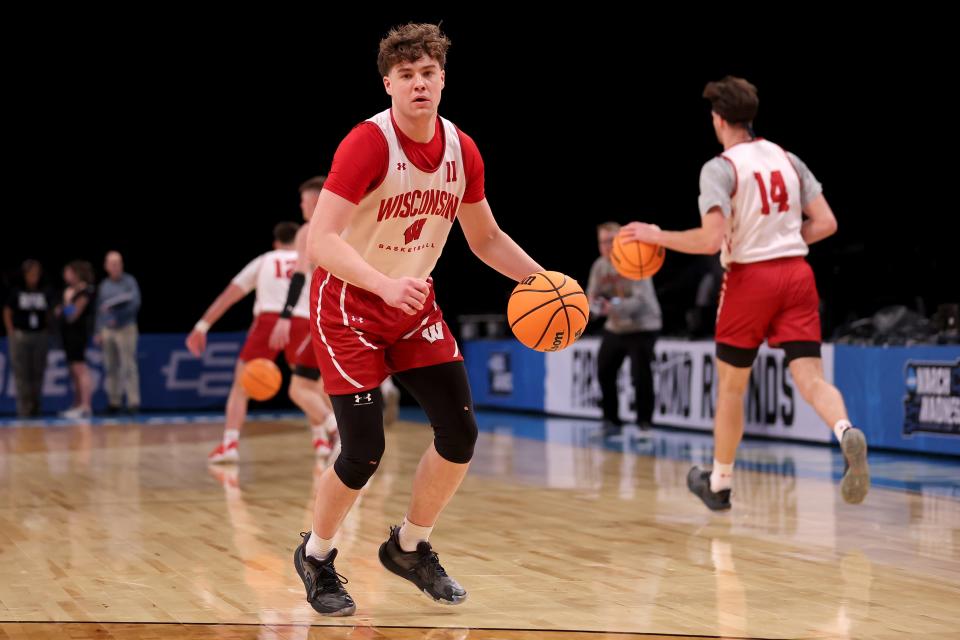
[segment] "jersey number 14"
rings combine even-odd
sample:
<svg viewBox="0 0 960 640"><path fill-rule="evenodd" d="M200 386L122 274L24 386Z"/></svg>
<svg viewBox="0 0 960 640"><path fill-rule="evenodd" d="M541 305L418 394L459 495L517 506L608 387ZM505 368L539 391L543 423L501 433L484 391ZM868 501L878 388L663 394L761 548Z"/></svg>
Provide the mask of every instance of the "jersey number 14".
<svg viewBox="0 0 960 640"><path fill-rule="evenodd" d="M768 197L768 191L764 179L760 172L754 172L754 176L756 180L759 190L762 204L761 213L764 215L769 215L771 210L771 201L778 204L778 212L782 213L789 210L788 193L782 174L779 170L775 170L770 175L770 179L769 200Z"/></svg>

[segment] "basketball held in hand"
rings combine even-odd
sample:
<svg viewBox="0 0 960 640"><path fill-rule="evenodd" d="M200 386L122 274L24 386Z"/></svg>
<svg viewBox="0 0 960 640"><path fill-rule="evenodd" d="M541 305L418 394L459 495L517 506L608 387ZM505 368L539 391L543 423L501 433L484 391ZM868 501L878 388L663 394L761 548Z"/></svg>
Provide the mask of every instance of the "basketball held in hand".
<svg viewBox="0 0 960 640"><path fill-rule="evenodd" d="M574 343L581 335L589 320L589 306L587 297L576 280L559 272L551 271L541 271L530 275L515 287L508 303L507 316L512 331L520 342L531 349L544 352L560 351Z"/></svg>
<svg viewBox="0 0 960 640"><path fill-rule="evenodd" d="M610 256L610 260L619 274L628 279L639 280L651 277L662 267L665 257L665 250L662 246L649 244L637 241L624 242L619 235L615 237Z"/></svg>

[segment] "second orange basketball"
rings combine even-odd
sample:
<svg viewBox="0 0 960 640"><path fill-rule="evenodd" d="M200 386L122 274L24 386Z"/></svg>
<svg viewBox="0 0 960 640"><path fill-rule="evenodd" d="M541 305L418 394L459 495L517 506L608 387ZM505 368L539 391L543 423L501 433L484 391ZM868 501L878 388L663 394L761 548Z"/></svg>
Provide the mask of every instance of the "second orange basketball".
<svg viewBox="0 0 960 640"><path fill-rule="evenodd" d="M638 280L652 277L661 267L665 258L665 248L659 245L653 245L637 241L624 242L618 234L614 239L610 257L612 263L619 274L629 279Z"/></svg>

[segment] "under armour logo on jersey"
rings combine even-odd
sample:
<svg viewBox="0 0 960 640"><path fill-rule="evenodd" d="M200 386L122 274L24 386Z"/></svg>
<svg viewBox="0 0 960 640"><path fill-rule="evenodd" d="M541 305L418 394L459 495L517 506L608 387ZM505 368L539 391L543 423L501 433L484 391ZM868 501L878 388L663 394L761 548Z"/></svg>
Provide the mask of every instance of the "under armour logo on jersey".
<svg viewBox="0 0 960 640"><path fill-rule="evenodd" d="M355 406L365 405L372 404L372 395L370 392L365 394L355 394Z"/></svg>
<svg viewBox="0 0 960 640"><path fill-rule="evenodd" d="M409 244L414 241L419 240L427 218L420 218L404 230L404 236L405 244Z"/></svg>
<svg viewBox="0 0 960 640"><path fill-rule="evenodd" d="M438 322L425 328L422 333L422 337L430 343L434 343L435 341L444 339L442 323Z"/></svg>
<svg viewBox="0 0 960 640"><path fill-rule="evenodd" d="M399 171L408 169L405 162L398 162L397 165L397 170Z"/></svg>
<svg viewBox="0 0 960 640"><path fill-rule="evenodd" d="M351 315L350 318L351 318L351 322L358 323L362 323L364 322L364 318Z"/></svg>

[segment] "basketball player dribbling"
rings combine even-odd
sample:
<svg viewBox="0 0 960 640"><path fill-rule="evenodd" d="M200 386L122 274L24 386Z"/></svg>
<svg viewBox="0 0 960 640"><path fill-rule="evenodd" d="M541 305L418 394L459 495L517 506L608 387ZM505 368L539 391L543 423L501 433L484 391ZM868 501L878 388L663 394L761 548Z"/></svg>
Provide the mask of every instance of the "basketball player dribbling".
<svg viewBox="0 0 960 640"><path fill-rule="evenodd" d="M292 278L297 258L294 242L299 227L296 223L286 222L276 225L274 232L274 250L260 255L248 264L229 284L206 311L186 339L186 345L193 355L199 357L206 348L206 335L210 327L228 310L255 288L254 320L237 361L233 383L227 401L223 440L208 456L208 463L228 463L237 461L239 433L246 418L248 397L240 382L245 363L258 358L274 360L282 350L291 367L298 361L297 349L309 336L309 314L306 296L303 296L292 311L291 341L283 348L274 348L269 343L272 330L284 311L288 284ZM306 413L312 425L326 425L330 413L323 401L322 390L314 387L304 387L299 394L291 388L290 398Z"/></svg>
<svg viewBox="0 0 960 640"><path fill-rule="evenodd" d="M295 551L294 562L312 608L324 615L352 615L356 608L334 567L333 538L360 492L377 469L384 449L381 382L392 373L414 397L428 416L435 437L416 469L411 500L401 525L393 527L378 553L382 565L440 603L457 604L465 600L467 592L443 569L428 539L435 524L467 472L477 436L471 394L460 351L436 303L430 276L455 220L459 221L471 249L487 265L517 282L542 268L499 228L484 195L483 162L474 141L437 113L445 77L446 52L450 42L434 24L409 24L392 29L380 43L378 67L392 107L357 125L339 145L310 226L308 244L310 259L318 265L311 290L311 331L326 389L330 393L341 437L342 451L333 466L325 471L318 484L312 529Z"/></svg>
<svg viewBox="0 0 960 640"><path fill-rule="evenodd" d="M758 108L756 88L744 79L729 76L707 84L703 95L712 105L713 128L725 152L704 165L700 178L701 227L678 232L663 231L655 225L633 222L622 229L622 239L656 244L685 253L715 254L719 249L726 272L720 297L715 335L719 378L714 436L715 451L712 471L693 467L688 475L688 488L712 510L729 509L736 450L743 435L744 399L757 349L765 339L771 347L784 349L785 362L802 397L835 432L847 465L841 484L841 494L848 503L862 503L870 484L865 434L851 425L841 393L825 379L820 355L821 339L818 296L813 273L805 259L810 245L834 234L837 228L836 218L822 193L822 187L802 161L773 143L753 135L752 123Z"/></svg>

